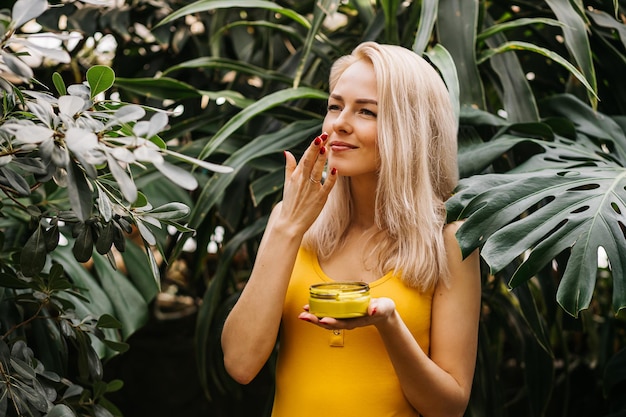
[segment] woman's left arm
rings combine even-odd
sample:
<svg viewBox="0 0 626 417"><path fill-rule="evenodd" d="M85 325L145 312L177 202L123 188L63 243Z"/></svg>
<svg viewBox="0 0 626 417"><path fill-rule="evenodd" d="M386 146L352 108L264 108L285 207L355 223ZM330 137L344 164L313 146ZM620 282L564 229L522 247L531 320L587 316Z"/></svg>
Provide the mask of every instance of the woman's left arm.
<svg viewBox="0 0 626 417"><path fill-rule="evenodd" d="M374 322L383 340L399 379L405 395L411 404L425 417L452 416L462 416L469 400L475 367L477 351L479 318L481 305L481 282L479 266L478 250L463 260L455 234L459 224L451 224L446 227L445 239L450 277L448 286L442 283L437 286L433 295L430 350L430 357L425 354L419 346L395 309L391 310L382 306L381 316L386 315L386 319Z"/></svg>

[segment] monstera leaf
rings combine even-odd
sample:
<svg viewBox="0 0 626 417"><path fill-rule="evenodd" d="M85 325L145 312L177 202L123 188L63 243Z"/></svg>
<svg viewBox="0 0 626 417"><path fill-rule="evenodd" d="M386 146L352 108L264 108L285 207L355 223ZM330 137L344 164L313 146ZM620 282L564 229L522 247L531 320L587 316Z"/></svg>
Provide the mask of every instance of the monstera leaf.
<svg viewBox="0 0 626 417"><path fill-rule="evenodd" d="M481 246L482 256L494 274L515 263L519 263L509 282L510 286L515 287L533 277L539 270L565 251L570 251L567 264L557 292L557 300L568 313L575 315L589 306L595 286L599 247L605 250L613 277L613 306L616 311L626 306L626 170L623 156L626 150L626 136L620 125L610 118L595 112L572 96L561 96L544 104L551 117L545 120L545 127L550 127L555 135L547 138L518 138L506 130L489 142L471 147L471 152L475 154L482 148L508 149L521 142L532 143L543 149L507 173L476 175L462 180L456 194L448 202L449 220L466 219L458 235L463 250L466 254ZM562 132L575 135L572 139L561 136Z"/></svg>

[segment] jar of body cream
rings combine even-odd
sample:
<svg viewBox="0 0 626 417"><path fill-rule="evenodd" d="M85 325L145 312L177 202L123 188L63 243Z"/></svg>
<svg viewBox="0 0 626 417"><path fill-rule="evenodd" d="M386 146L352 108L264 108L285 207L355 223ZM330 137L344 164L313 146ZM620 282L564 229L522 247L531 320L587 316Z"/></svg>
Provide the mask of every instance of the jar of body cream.
<svg viewBox="0 0 626 417"><path fill-rule="evenodd" d="M353 318L367 315L367 312L370 300L370 290L368 284L363 282L335 282L333 283L325 283L315 284L310 286L309 304L309 312L319 317L346 318Z"/></svg>

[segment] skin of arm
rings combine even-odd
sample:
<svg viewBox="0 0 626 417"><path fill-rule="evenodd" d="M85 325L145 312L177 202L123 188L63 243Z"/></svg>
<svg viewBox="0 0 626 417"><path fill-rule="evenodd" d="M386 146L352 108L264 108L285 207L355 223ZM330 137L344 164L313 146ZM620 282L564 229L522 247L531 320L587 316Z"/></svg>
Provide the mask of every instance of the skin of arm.
<svg viewBox="0 0 626 417"><path fill-rule="evenodd" d="M369 315L361 318L342 320L327 318L319 319L307 312L300 313L299 318L329 329L348 329L373 324L380 333L407 400L425 417L449 417L462 416L469 400L476 360L481 299L481 288L478 250L463 260L460 249L454 235L459 225L455 223L447 226L444 233L446 245L450 278L448 287L441 282L435 289L432 307L430 358L421 348L413 337L395 308L395 303L389 298L372 299L369 308Z"/></svg>
<svg viewBox="0 0 626 417"><path fill-rule="evenodd" d="M269 357L274 347L279 330L285 296L296 257L304 234L319 214L336 180L336 172L332 171L322 185L317 179L321 178L326 160L325 134L313 141L298 164L291 153L285 152L286 159L285 180L283 199L273 210L259 248L251 275L242 293L225 322L221 337L225 368L238 383L247 384L256 376Z"/></svg>

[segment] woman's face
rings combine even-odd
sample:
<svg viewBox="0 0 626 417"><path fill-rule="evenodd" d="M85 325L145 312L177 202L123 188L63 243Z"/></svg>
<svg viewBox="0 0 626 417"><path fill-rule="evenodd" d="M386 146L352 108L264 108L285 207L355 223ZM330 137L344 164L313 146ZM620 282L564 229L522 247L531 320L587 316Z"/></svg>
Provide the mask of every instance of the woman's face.
<svg viewBox="0 0 626 417"><path fill-rule="evenodd" d="M377 127L378 101L376 80L373 67L368 61L359 60L348 67L340 77L330 95L328 103L328 109L322 129L329 134L328 144L329 154L329 166L337 169L339 175L354 177L364 175L376 175L379 164L379 155L376 143L377 139Z"/></svg>

